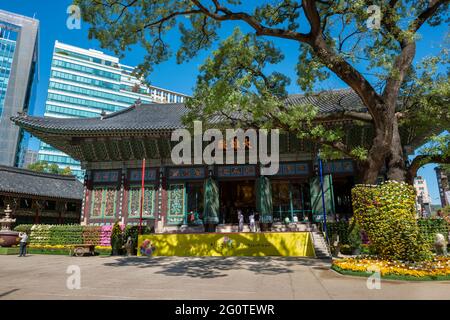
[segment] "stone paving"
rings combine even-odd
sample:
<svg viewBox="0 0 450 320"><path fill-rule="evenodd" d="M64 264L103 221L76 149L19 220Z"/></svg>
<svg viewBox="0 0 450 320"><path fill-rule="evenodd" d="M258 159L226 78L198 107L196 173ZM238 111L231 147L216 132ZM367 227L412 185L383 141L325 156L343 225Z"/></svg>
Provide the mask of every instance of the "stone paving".
<svg viewBox="0 0 450 320"><path fill-rule="evenodd" d="M270 257L229 257L225 258L209 257L202 258L192 257L156 257L152 258L124 257L79 257L40 255L30 255L24 258L13 256L0 256L0 299L235 299L239 300L272 299L450 299L450 282L407 282L382 280L380 290L368 290L366 278L342 276L329 269L329 262L315 259ZM68 269L71 265L79 266L81 271L81 287L78 291L67 289Z"/></svg>

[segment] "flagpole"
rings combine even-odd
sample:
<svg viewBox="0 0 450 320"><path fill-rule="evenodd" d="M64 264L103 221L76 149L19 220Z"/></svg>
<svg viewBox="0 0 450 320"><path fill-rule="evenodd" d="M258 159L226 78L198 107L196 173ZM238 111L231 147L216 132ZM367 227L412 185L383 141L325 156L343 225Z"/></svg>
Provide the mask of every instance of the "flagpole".
<svg viewBox="0 0 450 320"><path fill-rule="evenodd" d="M140 208L140 212L139 229L139 233L141 236L142 232L142 228L143 210L144 200L145 182L145 172L146 160L144 157L142 164L141 186L141 191Z"/></svg>
<svg viewBox="0 0 450 320"><path fill-rule="evenodd" d="M319 151L318 159L319 165L320 183L322 200L323 212L323 223L325 234L325 236L328 243L329 241L327 227L327 216L324 191L323 171L322 159L320 157L320 153Z"/></svg>

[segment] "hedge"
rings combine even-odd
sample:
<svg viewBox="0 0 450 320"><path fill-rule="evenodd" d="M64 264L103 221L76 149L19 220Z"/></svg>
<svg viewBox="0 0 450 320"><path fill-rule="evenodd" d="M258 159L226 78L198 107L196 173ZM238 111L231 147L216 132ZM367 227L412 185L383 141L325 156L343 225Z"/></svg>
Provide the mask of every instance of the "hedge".
<svg viewBox="0 0 450 320"><path fill-rule="evenodd" d="M434 243L435 233L442 233L446 238L450 231L450 226L448 222L444 219L430 218L422 218L417 220L420 232L424 236L428 243L432 245ZM327 222L327 228L329 239L336 239L336 236L339 235L340 243L343 244L349 244L349 237L348 231L351 224L347 221L341 221L337 222ZM363 244L365 242L363 238Z"/></svg>
<svg viewBox="0 0 450 320"><path fill-rule="evenodd" d="M442 233L446 239L448 236L449 230L449 226L448 222L444 219L437 218L433 218L429 219L419 219L418 222L421 234L425 237L426 241L431 245L434 245L435 237L436 233Z"/></svg>

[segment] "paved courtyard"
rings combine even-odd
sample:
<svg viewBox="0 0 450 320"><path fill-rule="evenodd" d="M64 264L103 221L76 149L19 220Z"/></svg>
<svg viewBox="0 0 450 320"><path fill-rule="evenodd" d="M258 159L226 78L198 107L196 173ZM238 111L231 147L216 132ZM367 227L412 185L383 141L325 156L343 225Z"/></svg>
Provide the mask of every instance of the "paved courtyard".
<svg viewBox="0 0 450 320"><path fill-rule="evenodd" d="M329 262L312 259L296 258L252 258L248 257L208 258L155 257L150 259L133 257L77 257L42 255L31 255L24 258L13 256L0 256L0 299L236 299L240 300L249 299L450 299L450 282L406 282L382 280L381 289L368 290L365 278L342 276L329 269ZM81 274L81 288L77 290L67 290L68 268L72 265L80 266Z"/></svg>

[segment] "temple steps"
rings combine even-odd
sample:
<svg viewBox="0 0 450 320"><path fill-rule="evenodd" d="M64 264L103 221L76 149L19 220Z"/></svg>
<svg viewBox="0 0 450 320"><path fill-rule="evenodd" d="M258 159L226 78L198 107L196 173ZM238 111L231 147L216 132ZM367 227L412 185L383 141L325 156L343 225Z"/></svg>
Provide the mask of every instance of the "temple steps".
<svg viewBox="0 0 450 320"><path fill-rule="evenodd" d="M317 231L311 231L311 234L314 247L315 253L316 258L321 259L331 259L331 253L324 237L322 233L316 230Z"/></svg>

